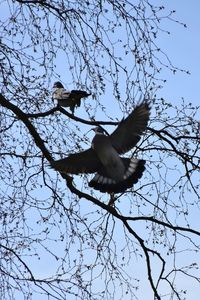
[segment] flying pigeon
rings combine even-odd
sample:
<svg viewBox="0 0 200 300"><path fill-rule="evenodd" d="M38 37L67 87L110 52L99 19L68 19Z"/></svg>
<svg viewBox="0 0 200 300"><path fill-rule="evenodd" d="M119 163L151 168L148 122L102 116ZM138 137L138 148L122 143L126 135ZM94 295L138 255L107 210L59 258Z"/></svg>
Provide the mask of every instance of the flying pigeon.
<svg viewBox="0 0 200 300"><path fill-rule="evenodd" d="M53 86L53 93L52 95L53 99L57 100L59 105L65 107L69 107L73 114L76 106L78 106L79 107L81 103L81 98L90 96L92 94L81 90L77 90L67 91L64 87L61 82L55 82Z"/></svg>
<svg viewBox="0 0 200 300"><path fill-rule="evenodd" d="M51 162L51 166L62 173L78 174L81 173L96 173L92 180L89 182L89 186L102 192L113 193L120 193L133 186L142 176L143 172L145 169L145 160L132 157L128 158L121 157L120 154L124 154L133 148L137 144L140 139L142 134L146 129L150 114L150 105L148 101L144 100L142 103L138 104L129 116L121 121L118 126L111 135L105 134L105 130L103 128L99 127L94 128L95 134L90 148L82 152L71 154L66 158Z"/></svg>

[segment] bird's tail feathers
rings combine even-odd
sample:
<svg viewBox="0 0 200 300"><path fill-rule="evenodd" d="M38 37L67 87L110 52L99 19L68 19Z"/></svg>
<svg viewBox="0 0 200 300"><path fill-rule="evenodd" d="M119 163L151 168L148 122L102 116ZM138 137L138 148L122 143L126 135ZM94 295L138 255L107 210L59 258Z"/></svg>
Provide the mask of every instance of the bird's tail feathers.
<svg viewBox="0 0 200 300"><path fill-rule="evenodd" d="M111 178L107 175L103 169L99 171L89 183L89 186L93 188L102 192L115 193L120 193L133 186L133 184L137 183L140 178L141 178L143 173L145 169L145 160L141 160L136 158L122 158L124 164L126 168L123 178L121 181L117 181Z"/></svg>

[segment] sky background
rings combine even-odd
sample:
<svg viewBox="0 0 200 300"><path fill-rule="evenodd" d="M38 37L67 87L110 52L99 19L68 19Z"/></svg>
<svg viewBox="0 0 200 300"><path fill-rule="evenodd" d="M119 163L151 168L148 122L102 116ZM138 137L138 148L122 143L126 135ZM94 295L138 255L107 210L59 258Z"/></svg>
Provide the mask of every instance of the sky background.
<svg viewBox="0 0 200 300"><path fill-rule="evenodd" d="M181 101L182 96L187 102L190 102L194 105L200 105L199 94L199 89L200 75L199 77L200 61L200 4L200 0L172 0L164 1L152 0L152 3L158 3L159 5L163 4L168 10L176 10L176 19L186 24L187 28L173 22L167 22L167 26L166 28L163 21L162 28L171 31L170 36L164 33L158 38L157 43L160 47L170 58L175 66L189 71L192 75L188 75L183 72L178 72L175 76L169 71L163 69L162 78L167 79L167 81L162 90L157 93L157 97L162 97L171 102L178 105ZM189 292L186 299L199 300L200 288L199 284L194 284L190 287L188 286ZM48 266L51 270L51 266L48 261L44 261L35 266L35 270L39 271L40 274L48 272ZM138 296L139 300L149 299L149 295L145 288L146 281L144 280L140 283L145 287L140 289ZM183 287L185 288L190 284L185 279L183 282ZM37 296L34 300L42 300L47 298ZM140 270L134 270L135 275L139 274ZM200 222L196 214L196 225ZM65 77L65 71L61 76ZM184 262L184 253L182 258ZM140 275L142 280L143 274ZM193 260L196 260L195 255ZM21 300L20 298L15 300Z"/></svg>
<svg viewBox="0 0 200 300"><path fill-rule="evenodd" d="M199 74L200 64L200 19L199 15L200 11L200 1L196 0L189 1L183 0L171 0L167 1L151 1L154 3L163 4L168 10L176 10L176 19L188 26L186 28L176 23L167 21L165 27L165 22L162 23L162 28L171 32L170 36L165 33L161 34L157 40L157 44L169 57L174 65L178 68L188 70L192 75L188 75L184 72L177 72L175 76L169 71L163 68L163 71L161 77L167 80L167 81L161 90L157 94L157 98L162 97L172 103L179 105L182 101L182 96L186 102L190 102L194 105L200 105L199 94L199 88L200 78ZM141 279L140 284L140 289L137 295L139 300L153 299L153 296L150 297L149 291L146 287L148 286L147 277L146 273L141 273L141 269L145 270L144 261L139 261L140 268L130 265L131 272L135 273L133 277L138 277ZM189 281L185 278L183 278L182 285L184 289L188 288L187 299L199 300L200 288L199 284ZM198 213L194 213L192 221L199 229L199 217ZM187 259L184 253L180 258L180 265L185 263ZM193 254L191 261L197 261L198 263L199 256ZM60 74L62 79L66 78L64 72ZM167 294L167 290L165 290L165 286L163 286L163 293ZM172 262L172 257L168 259ZM105 97L107 102L108 99Z"/></svg>
<svg viewBox="0 0 200 300"><path fill-rule="evenodd" d="M194 105L200 105L199 92L200 80L200 76L199 72L200 68L200 19L199 15L200 11L200 1L196 0L189 1L183 0L170 0L168 1L161 1L166 8L176 10L176 19L186 24L187 28L174 23L168 23L168 27L164 29L171 31L171 35L165 35L167 34L160 35L160 40L158 43L160 46L170 58L175 66L189 71L191 75L179 72L175 75L166 70L163 70L163 78L167 79L167 81L163 87L158 93L157 95L162 97L170 102L180 105L182 96L186 102L190 102ZM188 281L185 277L181 283L184 289L188 288L188 291L186 299L199 300L200 288L199 283ZM199 211L194 215L197 220L192 220L197 227L196 228L200 227ZM145 294L140 293L139 299L148 299L148 294ZM194 255L192 259L199 264L199 255ZM185 260L183 252L181 264ZM198 115L198 120L200 120L200 112ZM160 1L155 1L156 3L160 3ZM145 292L145 288L142 290Z"/></svg>
<svg viewBox="0 0 200 300"><path fill-rule="evenodd" d="M160 46L168 55L172 60L173 63L180 68L190 71L191 75L188 75L184 73L178 73L173 77L171 72L164 71L164 77L168 80L164 87L160 92L163 97L174 103L179 102L182 96L187 101L200 106L199 92L200 76L199 77L200 61L200 37L199 33L200 27L200 20L199 16L200 8L200 1L196 0L189 1L183 0L176 0L174 1L170 0L168 1L162 1L166 8L170 9L175 9L176 11L177 20L186 24L188 28L185 28L174 23L171 23L166 29L171 32L170 36L166 35L160 37Z"/></svg>
<svg viewBox="0 0 200 300"><path fill-rule="evenodd" d="M186 102L190 102L194 105L200 105L199 92L200 78L199 74L200 64L200 16L199 18L200 10L200 1L196 0L189 1L183 0L171 0L167 1L151 1L154 3L163 4L168 10L176 10L176 19L188 26L186 28L176 23L167 21L165 27L165 22L162 23L162 28L171 32L170 36L165 33L161 34L157 40L157 44L169 57L174 65L178 68L188 70L192 75L188 75L184 72L177 72L175 76L170 71L163 68L161 77L167 80L167 81L161 90L157 93L158 98L161 97L179 106L183 97ZM145 270L144 262L141 259L140 263L141 268L135 268L134 264L131 270L135 276L140 278L140 289L137 295L139 300L150 299L154 299L150 295L147 289L148 284L146 280L146 274L140 272L142 268ZM184 290L188 288L187 299L199 300L200 288L199 284L194 282L189 281L185 278L183 278L182 285ZM193 222L199 229L199 217L198 212L193 214ZM185 263L186 259L184 252L180 259L180 265ZM199 256L193 254L190 261L197 261L198 263ZM163 293L168 292L163 285ZM168 261L172 260L172 256Z"/></svg>

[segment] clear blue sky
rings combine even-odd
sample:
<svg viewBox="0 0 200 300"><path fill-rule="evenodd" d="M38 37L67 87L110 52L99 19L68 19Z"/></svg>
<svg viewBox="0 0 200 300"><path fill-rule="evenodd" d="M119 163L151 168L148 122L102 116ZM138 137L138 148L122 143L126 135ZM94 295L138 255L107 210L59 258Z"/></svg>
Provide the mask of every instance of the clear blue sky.
<svg viewBox="0 0 200 300"><path fill-rule="evenodd" d="M163 29L171 31L171 35L169 36L163 33L159 39L160 48L164 50L171 59L175 66L179 67L182 69L186 69L191 72L191 76L180 72L175 75L165 70L163 73L162 77L167 79L167 82L161 91L160 90L158 95L178 105L182 97L184 97L186 101L191 102L195 105L200 105L199 94L199 88L200 76L199 74L200 64L200 1L198 0L167 0L169 1L149 0L164 6L171 10L175 9L176 11L177 20L187 24L187 28L184 28L178 24L166 22L170 27L165 28L163 23ZM200 290L200 286L193 284L194 285L188 289L190 290L186 299L199 300ZM35 266L35 271L38 271L41 275L41 271L48 271L48 268L51 268L51 262L43 260ZM139 300L148 300L149 298L148 290L145 287L139 291ZM43 300L45 297L38 297L33 300ZM188 281L184 281L182 286L186 287ZM139 273L141 270L135 270L135 273ZM64 72L61 76L65 77ZM145 282L142 280L141 285ZM15 300L21 300L20 298Z"/></svg>
<svg viewBox="0 0 200 300"><path fill-rule="evenodd" d="M199 84L200 78L199 74L200 64L200 19L199 15L200 11L200 1L196 0L189 1L183 0L178 0L174 1L170 1L154 1L157 3L165 5L169 10L176 10L176 16L179 21L187 24L187 29L179 25L179 24L167 22L167 26L162 25L164 29L171 31L171 35L163 34L160 35L158 44L161 48L170 58L175 66L190 71L191 75L179 72L175 75L164 69L162 75L167 81L162 90L160 90L158 96L160 96L175 104L179 105L183 96L187 102L191 102L195 105L200 105L199 96ZM150 299L149 289L147 289L148 283L144 278L146 278L146 274L141 274L142 264L145 271L145 267L141 259L140 264L140 268L135 269L133 265L134 275L140 276L140 290L138 294L139 300L143 300ZM199 300L200 288L199 284L192 283L192 287L190 282L185 279L182 281L183 288L188 288L189 291L186 299ZM190 260L198 261L198 256L194 256ZM180 264L186 259L183 253L182 260L183 260ZM163 286L163 293L167 292ZM195 223L199 220L197 215L197 219ZM65 78L65 74L63 74L63 78Z"/></svg>
<svg viewBox="0 0 200 300"><path fill-rule="evenodd" d="M196 0L187 1L187 0L171 0L167 1L156 1L156 3L163 3L164 6L169 9L176 10L177 20L187 24L187 29L174 23L171 23L167 30L171 31L170 36L163 34L160 38L160 46L167 54L175 65L181 69L185 69L191 72L191 76L184 73L178 73L173 76L172 73L165 70L163 74L167 81L163 88L158 95L170 101L175 104L179 105L182 97L188 102L190 102L195 105L200 105L200 44L200 1ZM181 283L183 288L188 289L186 299L198 300L200 293L200 284L193 282L193 283L185 278ZM148 299L148 291L145 295L145 286L139 298L140 299ZM199 211L196 215L196 220L193 220L199 229ZM199 255L194 255L193 260L199 263ZM180 266L186 258L184 252L182 256L182 261L180 261ZM200 112L198 115L198 120L200 120Z"/></svg>
<svg viewBox="0 0 200 300"><path fill-rule="evenodd" d="M159 91L158 96L162 97L175 104L180 105L182 96L187 102L191 102L195 105L200 105L199 87L200 77L199 73L200 67L200 34L199 36L200 28L200 1L196 0L189 1L183 0L179 0L159 1L157 0L156 3L162 4L170 10L176 10L176 18L181 22L186 23L187 29L173 22L167 22L167 26L171 27L165 27L163 22L162 27L171 32L170 36L165 33L161 34L157 43L161 48L169 57L175 66L189 71L191 75L179 72L175 75L168 71L163 69L162 77L168 80L167 81L162 90ZM134 274L139 276L141 280L140 283L141 287L138 296L139 300L143 300L150 299L149 290L146 288L148 284L145 279L147 274L141 273L141 268L135 270L133 265ZM189 282L185 278L182 282L183 288L188 289L187 299L199 300L200 288L199 284ZM198 262L199 258L197 255L190 259ZM187 258L182 254L182 262L180 260L180 265ZM198 216L194 223L198 223ZM163 286L163 293L167 292ZM142 260L141 262L140 261L142 267Z"/></svg>
<svg viewBox="0 0 200 300"><path fill-rule="evenodd" d="M187 1L185 0L178 0L174 1L170 0L171 1L160 1L168 8L175 9L176 11L177 20L187 24L187 28L184 28L172 22L169 30L172 34L170 36L164 35L162 36L160 45L166 52L172 60L174 64L182 69L187 69L192 73L189 76L183 73L179 73L174 76L169 72L166 72L167 77L167 82L161 93L163 97L168 98L174 103L178 101L182 96L188 101L194 103L192 104L200 105L199 92L200 74L199 76L200 64L200 37L199 33L200 29L200 19L199 15L200 9L200 1L196 0Z"/></svg>

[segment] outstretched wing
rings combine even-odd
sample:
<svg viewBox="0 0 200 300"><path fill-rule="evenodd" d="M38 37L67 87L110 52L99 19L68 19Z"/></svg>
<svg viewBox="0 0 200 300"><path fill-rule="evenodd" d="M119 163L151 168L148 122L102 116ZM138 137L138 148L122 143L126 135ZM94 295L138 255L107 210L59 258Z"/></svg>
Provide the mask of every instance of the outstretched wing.
<svg viewBox="0 0 200 300"><path fill-rule="evenodd" d="M51 167L63 173L77 174L82 173L93 173L97 171L100 167L102 167L101 163L96 155L96 154L92 148L89 149L75 154L72 154L67 157L66 158L54 161L51 162Z"/></svg>
<svg viewBox="0 0 200 300"><path fill-rule="evenodd" d="M144 100L143 102L139 104L127 118L121 121L121 122L116 129L110 136L111 142L113 146L117 151L120 155L121 154L125 153L131 149L137 144L140 139L142 134L145 130L146 129L150 114L150 105L148 101Z"/></svg>

